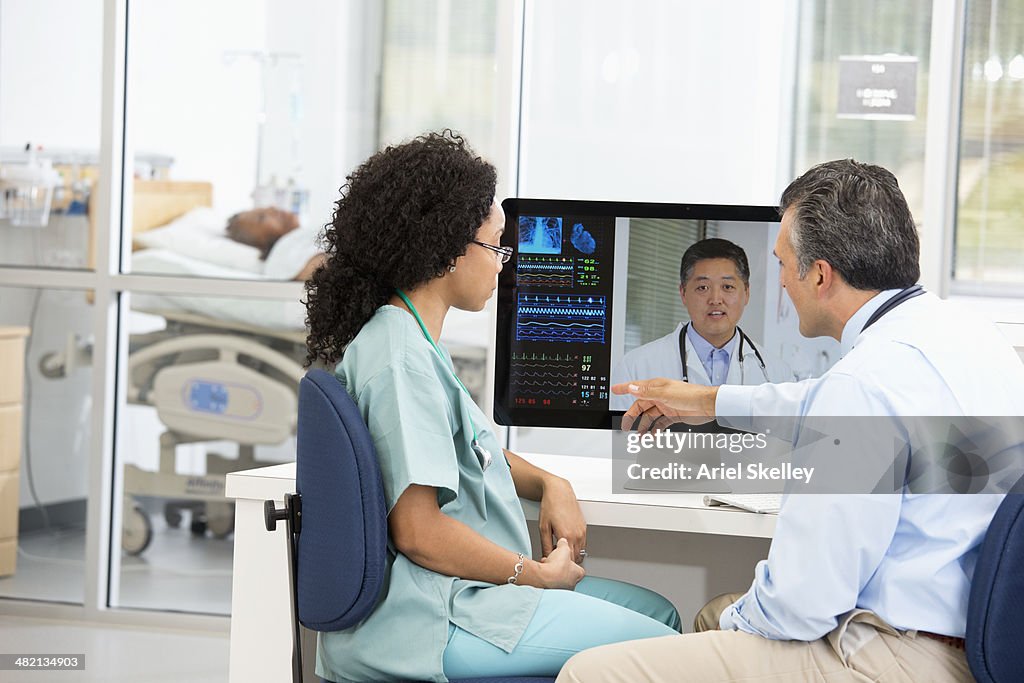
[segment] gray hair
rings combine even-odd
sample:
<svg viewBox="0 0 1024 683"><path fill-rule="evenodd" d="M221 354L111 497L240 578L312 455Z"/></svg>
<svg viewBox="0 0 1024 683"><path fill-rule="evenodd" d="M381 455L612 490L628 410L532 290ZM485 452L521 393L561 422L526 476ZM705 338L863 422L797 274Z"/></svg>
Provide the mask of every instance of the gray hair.
<svg viewBox="0 0 1024 683"><path fill-rule="evenodd" d="M780 202L780 214L793 206L795 214L790 233L790 241L797 258L799 276L803 279L816 259L826 261L854 289L876 291L910 287L920 278L920 247L918 234L910 210L893 174L884 168L847 159L827 162L815 166L791 183L783 192Z"/></svg>

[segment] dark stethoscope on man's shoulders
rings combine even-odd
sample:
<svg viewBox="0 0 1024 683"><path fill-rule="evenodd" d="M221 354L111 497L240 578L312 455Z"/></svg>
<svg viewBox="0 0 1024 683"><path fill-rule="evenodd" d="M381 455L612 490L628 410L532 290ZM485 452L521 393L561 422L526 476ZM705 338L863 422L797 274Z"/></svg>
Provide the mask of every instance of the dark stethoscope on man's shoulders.
<svg viewBox="0 0 1024 683"><path fill-rule="evenodd" d="M767 374L765 362L755 344L738 325L735 330L739 336L739 340L737 352L740 369L741 382L745 384L745 355L744 344L749 345L757 360L765 382L771 382ZM681 327L678 337L679 351L682 364L682 380L688 382L686 339L689 321Z"/></svg>
<svg viewBox="0 0 1024 683"><path fill-rule="evenodd" d="M916 284L902 289L881 305L869 318L862 328L861 333L892 310L907 301L925 293L922 285ZM737 325L736 330L740 336L738 351L740 367L741 381L745 383L744 356L744 343L748 344L755 355L766 382L770 382L766 370L765 363L754 342ZM683 370L682 381L688 381L686 341L686 334L690 323L685 323L681 329L678 338L680 356Z"/></svg>

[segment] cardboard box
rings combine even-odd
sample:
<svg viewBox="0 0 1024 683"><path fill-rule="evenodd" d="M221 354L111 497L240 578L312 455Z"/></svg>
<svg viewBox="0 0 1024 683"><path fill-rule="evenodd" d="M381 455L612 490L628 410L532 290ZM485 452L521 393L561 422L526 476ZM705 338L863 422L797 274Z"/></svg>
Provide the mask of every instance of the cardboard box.
<svg viewBox="0 0 1024 683"><path fill-rule="evenodd" d="M0 472L16 471L20 468L22 419L22 407L17 404L0 404Z"/></svg>
<svg viewBox="0 0 1024 683"><path fill-rule="evenodd" d="M11 539L16 539L18 530L19 506L19 471L13 471L5 473L0 473L0 541L5 541Z"/></svg>
<svg viewBox="0 0 1024 683"><path fill-rule="evenodd" d="M21 403L23 399L23 376L25 357L25 337L28 332L27 328L13 327L0 327L0 404Z"/></svg>
<svg viewBox="0 0 1024 683"><path fill-rule="evenodd" d="M15 538L7 541L0 541L0 577L5 576L13 575L16 569L17 549L17 542Z"/></svg>
<svg viewBox="0 0 1024 683"><path fill-rule="evenodd" d="M16 566L19 513L18 503L20 479L19 475L21 451L22 422L23 380L25 357L25 338L29 332L27 327L0 327L0 577L13 574Z"/></svg>

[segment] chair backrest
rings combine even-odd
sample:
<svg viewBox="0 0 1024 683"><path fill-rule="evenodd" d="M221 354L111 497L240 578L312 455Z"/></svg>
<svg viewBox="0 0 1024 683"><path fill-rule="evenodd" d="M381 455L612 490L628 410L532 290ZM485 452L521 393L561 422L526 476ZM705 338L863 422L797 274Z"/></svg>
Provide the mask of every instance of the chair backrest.
<svg viewBox="0 0 1024 683"><path fill-rule="evenodd" d="M998 509L984 539L972 581L968 612L966 640L967 658L972 673L979 683L1007 683L1024 681L1024 549L1024 494L1009 494Z"/></svg>
<svg viewBox="0 0 1024 683"><path fill-rule="evenodd" d="M387 520L380 470L370 434L356 405L338 379L323 370L313 369L300 381L297 433L296 490L301 495L302 515L297 547L297 566L298 618L305 627L318 631L338 631L354 625L370 613L378 601L383 583L387 549Z"/></svg>

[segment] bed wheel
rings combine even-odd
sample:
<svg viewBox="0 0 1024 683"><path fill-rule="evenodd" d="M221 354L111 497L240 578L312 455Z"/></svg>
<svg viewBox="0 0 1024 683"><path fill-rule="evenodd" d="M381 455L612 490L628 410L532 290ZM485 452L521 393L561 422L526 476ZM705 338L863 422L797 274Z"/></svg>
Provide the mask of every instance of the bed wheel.
<svg viewBox="0 0 1024 683"><path fill-rule="evenodd" d="M190 528L191 533L195 536L204 536L207 529L207 523L205 516L194 513L191 521Z"/></svg>
<svg viewBox="0 0 1024 683"><path fill-rule="evenodd" d="M179 528L183 519L183 516L179 507L173 503L167 503L164 507L164 518L169 528Z"/></svg>
<svg viewBox="0 0 1024 683"><path fill-rule="evenodd" d="M144 552L152 540L153 534L152 524L147 513L136 502L127 502L124 508L122 523L122 548L128 555L137 556Z"/></svg>
<svg viewBox="0 0 1024 683"><path fill-rule="evenodd" d="M210 502L206 503L206 517L207 527L213 536L219 539L223 539L230 535L234 528L234 503Z"/></svg>

